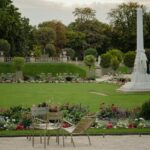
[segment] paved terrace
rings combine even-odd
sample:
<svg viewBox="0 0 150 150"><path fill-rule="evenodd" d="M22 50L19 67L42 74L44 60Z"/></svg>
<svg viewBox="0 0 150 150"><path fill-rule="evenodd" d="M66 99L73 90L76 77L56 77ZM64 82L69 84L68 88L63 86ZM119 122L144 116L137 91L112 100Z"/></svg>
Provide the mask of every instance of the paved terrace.
<svg viewBox="0 0 150 150"><path fill-rule="evenodd" d="M89 146L87 137L83 136L74 137L74 140L76 145L75 149L72 145L70 141L70 137L67 137L67 139L65 139L65 147L62 146L62 138L60 138L60 145L58 146L55 141L55 139L53 136L50 141L50 145L45 149L50 150L150 150L150 135L144 135L140 137L136 135L132 135L128 136L105 136L105 138L104 138L101 136L91 136L92 146ZM44 150L43 145L44 144L40 144L39 139L37 136L35 142L35 146L36 147L32 148L31 143L32 142L25 139L27 138L21 137L19 138L0 138L0 150Z"/></svg>

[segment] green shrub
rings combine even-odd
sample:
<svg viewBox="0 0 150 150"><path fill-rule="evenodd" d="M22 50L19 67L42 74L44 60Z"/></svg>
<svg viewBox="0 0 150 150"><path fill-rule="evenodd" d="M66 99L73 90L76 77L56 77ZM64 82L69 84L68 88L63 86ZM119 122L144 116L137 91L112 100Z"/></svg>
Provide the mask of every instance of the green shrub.
<svg viewBox="0 0 150 150"><path fill-rule="evenodd" d="M84 56L91 55L95 56L96 58L97 54L97 50L93 48L90 48L86 50L85 49Z"/></svg>
<svg viewBox="0 0 150 150"><path fill-rule="evenodd" d="M135 56L136 55L134 51L130 51L126 53L124 57L124 64L128 67L130 68L134 66Z"/></svg>
<svg viewBox="0 0 150 150"><path fill-rule="evenodd" d="M65 104L60 107L60 108L64 113L64 118L70 122L74 124L76 124L79 120L80 122L81 118L89 113L89 108L81 105L80 103L79 105L77 104L73 105L69 104Z"/></svg>
<svg viewBox="0 0 150 150"><path fill-rule="evenodd" d="M24 65L25 61L23 57L14 57L13 62L14 67L16 71L18 71L22 70L22 69Z"/></svg>
<svg viewBox="0 0 150 150"><path fill-rule="evenodd" d="M111 65L112 69L116 71L119 67L119 63L120 64L117 58L118 57L113 57L111 61Z"/></svg>
<svg viewBox="0 0 150 150"><path fill-rule="evenodd" d="M31 125L32 121L32 117L30 113L28 112L24 112L20 118L21 121L20 122L25 128L29 127Z"/></svg>
<svg viewBox="0 0 150 150"><path fill-rule="evenodd" d="M140 115L140 117L144 117L142 118L149 120L150 118L150 100L146 102L142 105Z"/></svg>
<svg viewBox="0 0 150 150"><path fill-rule="evenodd" d="M33 49L34 53L35 58L36 57L40 57L41 55L41 46L37 45L34 45Z"/></svg>
<svg viewBox="0 0 150 150"><path fill-rule="evenodd" d="M128 74L129 70L128 71L128 67L124 66L119 66L119 68L117 70L118 72L124 74Z"/></svg>
<svg viewBox="0 0 150 150"><path fill-rule="evenodd" d="M101 61L100 66L103 68L109 68L111 64L111 55L108 53L104 53L106 54L102 54L101 57Z"/></svg>
<svg viewBox="0 0 150 150"><path fill-rule="evenodd" d="M121 51L117 49L113 49L111 50L110 50L106 53L109 53L112 57L116 57L118 59L119 63L121 63L123 59L123 55Z"/></svg>
<svg viewBox="0 0 150 150"><path fill-rule="evenodd" d="M84 61L85 65L89 67L89 70L93 65L94 67L95 61L95 57L92 55L88 55L84 57Z"/></svg>

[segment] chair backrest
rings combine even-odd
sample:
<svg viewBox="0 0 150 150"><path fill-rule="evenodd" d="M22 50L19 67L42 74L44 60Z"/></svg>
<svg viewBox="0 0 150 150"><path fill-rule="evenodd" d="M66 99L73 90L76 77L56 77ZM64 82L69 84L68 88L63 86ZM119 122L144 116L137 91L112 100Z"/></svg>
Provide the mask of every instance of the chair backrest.
<svg viewBox="0 0 150 150"><path fill-rule="evenodd" d="M33 107L32 106L31 111L32 116L37 117L35 116L39 116L42 115L40 116L45 115L47 114L49 110L48 107Z"/></svg>
<svg viewBox="0 0 150 150"><path fill-rule="evenodd" d="M48 112L47 115L47 120L50 121L54 121L61 122L63 118L63 112L59 111L57 112Z"/></svg>
<svg viewBox="0 0 150 150"><path fill-rule="evenodd" d="M95 119L94 117L84 117L86 118L82 118L78 123L72 133L75 134L81 134L85 132L88 128L90 128L93 123L94 123Z"/></svg>

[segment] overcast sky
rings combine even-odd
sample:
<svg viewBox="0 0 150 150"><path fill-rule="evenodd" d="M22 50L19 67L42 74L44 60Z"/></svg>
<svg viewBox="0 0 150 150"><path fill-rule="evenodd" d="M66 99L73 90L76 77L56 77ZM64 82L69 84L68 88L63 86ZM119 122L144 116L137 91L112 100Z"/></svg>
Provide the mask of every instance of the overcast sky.
<svg viewBox="0 0 150 150"><path fill-rule="evenodd" d="M109 23L109 20L107 14L110 10L116 7L117 7L117 5L122 3L131 1L133 2L137 2L145 5L148 11L150 10L150 0L12 0L15 6L19 8L19 10L22 14L22 16L24 16L30 19L30 23L33 25L37 25L40 23L44 21L53 20L53 19L62 21L63 23L67 25L75 19L72 13L76 7L83 7L88 6L96 10L96 16L100 21Z"/></svg>

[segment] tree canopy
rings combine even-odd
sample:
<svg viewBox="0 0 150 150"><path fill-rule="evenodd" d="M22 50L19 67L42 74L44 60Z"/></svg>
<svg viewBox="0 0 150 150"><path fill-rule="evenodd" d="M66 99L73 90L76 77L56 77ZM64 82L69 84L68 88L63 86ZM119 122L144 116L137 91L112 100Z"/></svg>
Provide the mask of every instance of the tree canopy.
<svg viewBox="0 0 150 150"><path fill-rule="evenodd" d="M20 16L22 15L19 13L17 8L13 5L11 0L1 0L0 5L0 38L7 40L10 43L11 47L9 54L11 56L20 55L24 55L26 50L28 49L29 45L29 41L28 41L30 34L32 30L32 28L29 24L29 19Z"/></svg>
<svg viewBox="0 0 150 150"><path fill-rule="evenodd" d="M55 51L55 56L59 56L65 48L72 49L74 50L69 51L73 54L72 58L77 57L82 61L84 57L85 51L90 48L97 50L93 53L97 56L105 53L111 49L118 49L125 53L131 50L136 51L136 11L137 7L142 7L144 16L144 42L145 48L150 49L150 12L147 12L145 6L142 6L135 2L123 3L119 5L115 8L111 10L108 15L110 20L110 24L99 21L96 17L96 12L94 9L87 7L79 8L75 8L73 13L75 20L68 25L64 25L61 21L55 20L51 20L42 22L37 26L32 27L29 23L29 19L22 17L18 9L13 5L12 0L1 0L0 5L0 39L3 41L0 41L0 49L4 51L6 56L28 56L32 53L36 51L39 56L47 51L51 57L53 52ZM114 64L117 62L114 58ZM118 59L119 63L121 61Z"/></svg>

